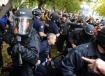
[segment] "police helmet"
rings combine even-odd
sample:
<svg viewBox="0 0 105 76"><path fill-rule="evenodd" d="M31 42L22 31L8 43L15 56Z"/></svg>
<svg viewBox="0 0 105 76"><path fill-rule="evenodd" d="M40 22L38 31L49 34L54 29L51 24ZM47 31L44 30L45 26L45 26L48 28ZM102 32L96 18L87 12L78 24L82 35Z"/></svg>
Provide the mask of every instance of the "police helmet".
<svg viewBox="0 0 105 76"><path fill-rule="evenodd" d="M29 9L25 8L22 8L17 11L14 21L15 29L16 31L17 29L17 34L21 35L25 35L29 34L29 33L31 29L29 28L33 27L31 25L33 16L31 11Z"/></svg>
<svg viewBox="0 0 105 76"><path fill-rule="evenodd" d="M26 8L22 8L18 10L16 14L16 17L24 17L31 18L31 20L33 16L30 10Z"/></svg>
<svg viewBox="0 0 105 76"><path fill-rule="evenodd" d="M58 20L59 18L59 16L57 12L53 12L50 16L51 20Z"/></svg>
<svg viewBox="0 0 105 76"><path fill-rule="evenodd" d="M84 31L89 35L94 35L94 31L95 29L93 25L88 24L88 26L87 24L85 28L84 26Z"/></svg>
<svg viewBox="0 0 105 76"><path fill-rule="evenodd" d="M36 8L36 10L35 8L32 12L33 15L41 15L42 13L41 9Z"/></svg>
<svg viewBox="0 0 105 76"><path fill-rule="evenodd" d="M105 45L105 27L103 27L98 33L97 37L96 35L96 40L97 40L102 44L100 45Z"/></svg>

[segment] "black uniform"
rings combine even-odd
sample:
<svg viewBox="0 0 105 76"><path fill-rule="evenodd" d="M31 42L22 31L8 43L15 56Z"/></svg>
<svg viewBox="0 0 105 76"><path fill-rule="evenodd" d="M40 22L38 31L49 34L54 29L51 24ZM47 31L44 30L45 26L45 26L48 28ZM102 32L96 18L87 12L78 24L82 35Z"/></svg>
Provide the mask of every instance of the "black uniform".
<svg viewBox="0 0 105 76"><path fill-rule="evenodd" d="M83 28L77 28L69 34L69 36L68 36L68 44L67 44L67 48L72 48L71 44L74 43L75 45L80 45L80 44L86 43L91 41L94 40L95 37L92 35L91 38L88 35L86 36L83 35ZM89 37L89 38L88 37ZM90 38L90 39L89 39Z"/></svg>
<svg viewBox="0 0 105 76"><path fill-rule="evenodd" d="M68 32L70 27L68 19L66 22L62 22L60 25L60 33L61 33L59 37L58 38L56 45L59 52L62 52L63 47L65 40L67 43L68 39Z"/></svg>
<svg viewBox="0 0 105 76"><path fill-rule="evenodd" d="M4 35L3 37L4 41L10 45L11 46L7 49L12 58L13 64L13 76L33 76L35 71L35 68L36 64L39 58L39 53L40 39L39 35L35 29L33 28L32 23L33 23L32 21L32 17L33 17L32 13L29 9L25 8L21 8L23 9L20 9L17 11L14 23L14 27L9 29ZM31 70L34 69L34 72ZM33 66L34 68L33 67L32 69Z"/></svg>
<svg viewBox="0 0 105 76"><path fill-rule="evenodd" d="M37 32L33 29L32 28L32 33L31 31L30 35L26 36L21 36L21 40L20 44L21 48L22 61L23 63L21 67L19 67L19 60L18 53L14 51L18 50L19 47L17 41L16 40L16 36L12 33L10 31L6 33L3 37L4 41L10 45L11 47L8 48L9 55L10 53L13 61L13 66L15 67L14 72L14 73L26 68L27 67L29 67L34 66L39 58L39 50L40 42L40 38ZM21 76L19 73L18 75L14 75L17 76Z"/></svg>
<svg viewBox="0 0 105 76"><path fill-rule="evenodd" d="M81 59L83 58L81 58L82 56L92 59L102 58L100 59L105 60L105 56L104 56L100 53L99 52L98 48L97 47L97 43L94 41L84 44L82 44L78 46L67 54L67 55L62 61L62 65L61 69L63 74L63 76L98 76L98 75L94 73L89 69L87 65L88 65L88 63Z"/></svg>

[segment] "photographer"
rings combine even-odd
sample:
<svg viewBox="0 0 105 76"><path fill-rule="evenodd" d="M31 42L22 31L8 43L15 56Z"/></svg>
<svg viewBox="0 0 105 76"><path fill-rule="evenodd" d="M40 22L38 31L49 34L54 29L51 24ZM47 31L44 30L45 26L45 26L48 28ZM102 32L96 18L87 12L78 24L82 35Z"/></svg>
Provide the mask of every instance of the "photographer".
<svg viewBox="0 0 105 76"><path fill-rule="evenodd" d="M14 27L11 29L7 31L3 37L4 41L10 45L10 46L8 50L10 53L13 63L13 76L34 76L35 68L35 64L38 62L39 56L39 52L40 38L38 34L35 30L34 28L33 30L32 22L33 24L32 19L33 16L30 10L25 8L21 8L23 9L19 9L16 14L16 16L14 20ZM34 68L32 68L33 66Z"/></svg>

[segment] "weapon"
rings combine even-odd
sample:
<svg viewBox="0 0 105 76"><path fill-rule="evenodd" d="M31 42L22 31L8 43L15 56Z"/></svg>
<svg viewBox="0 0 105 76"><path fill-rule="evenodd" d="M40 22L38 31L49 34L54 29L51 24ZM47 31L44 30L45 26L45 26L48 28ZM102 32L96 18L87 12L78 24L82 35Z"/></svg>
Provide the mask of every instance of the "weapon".
<svg viewBox="0 0 105 76"><path fill-rule="evenodd" d="M23 65L22 64L22 60L21 53L21 45L20 44L21 40L21 36L17 35L16 39L17 38L19 48L18 52L19 62L19 66Z"/></svg>

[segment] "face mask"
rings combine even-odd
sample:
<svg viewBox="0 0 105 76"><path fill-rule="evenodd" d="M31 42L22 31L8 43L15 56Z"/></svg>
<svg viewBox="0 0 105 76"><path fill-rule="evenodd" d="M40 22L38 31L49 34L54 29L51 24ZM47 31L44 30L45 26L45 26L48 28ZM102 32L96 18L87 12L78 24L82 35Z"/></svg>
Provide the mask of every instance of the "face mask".
<svg viewBox="0 0 105 76"><path fill-rule="evenodd" d="M25 18L19 18L17 19L16 20L16 26L18 30L18 34L21 35L25 35L29 34L30 24L30 20Z"/></svg>

